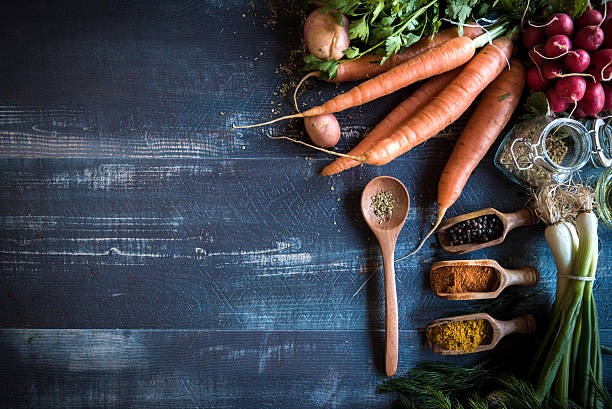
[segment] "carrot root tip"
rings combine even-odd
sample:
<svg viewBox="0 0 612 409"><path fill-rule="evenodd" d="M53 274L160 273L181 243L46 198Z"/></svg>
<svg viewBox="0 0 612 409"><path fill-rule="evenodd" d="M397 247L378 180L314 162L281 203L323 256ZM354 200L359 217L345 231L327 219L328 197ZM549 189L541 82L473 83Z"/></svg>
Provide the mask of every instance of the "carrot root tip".
<svg viewBox="0 0 612 409"><path fill-rule="evenodd" d="M401 258L394 261L397 262L403 260L415 254L419 251L430 236L434 233L441 223L442 220L445 214L447 209L445 208L439 208L438 213L438 218L435 224L429 232L421 241L417 248L412 252Z"/></svg>

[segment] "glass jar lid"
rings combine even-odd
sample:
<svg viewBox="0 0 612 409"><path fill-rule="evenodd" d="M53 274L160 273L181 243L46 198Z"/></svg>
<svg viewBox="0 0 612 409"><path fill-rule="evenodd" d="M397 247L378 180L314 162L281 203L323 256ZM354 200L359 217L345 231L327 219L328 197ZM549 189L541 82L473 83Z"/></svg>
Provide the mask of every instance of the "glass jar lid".
<svg viewBox="0 0 612 409"><path fill-rule="evenodd" d="M568 118L557 118L548 123L542 131L540 135L539 144L541 148L541 157L552 170L558 172L574 172L580 169L588 162L593 150L592 143L588 130L581 122Z"/></svg>
<svg viewBox="0 0 612 409"><path fill-rule="evenodd" d="M592 164L596 167L603 167L607 168L612 166L612 127L605 123L604 119L598 119L594 120L590 120L586 121L586 125L592 137L593 145L593 151L591 157Z"/></svg>

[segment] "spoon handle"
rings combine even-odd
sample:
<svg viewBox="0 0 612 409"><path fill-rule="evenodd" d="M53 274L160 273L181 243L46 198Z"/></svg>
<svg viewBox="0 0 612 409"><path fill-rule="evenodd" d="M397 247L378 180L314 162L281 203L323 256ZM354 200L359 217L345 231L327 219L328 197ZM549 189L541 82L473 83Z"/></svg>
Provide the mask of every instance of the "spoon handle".
<svg viewBox="0 0 612 409"><path fill-rule="evenodd" d="M505 269L507 276L507 286L513 285L534 286L538 283L540 277L539 272L535 267L531 266L527 266L519 269Z"/></svg>
<svg viewBox="0 0 612 409"><path fill-rule="evenodd" d="M387 376L393 376L396 371L398 363L398 312L396 288L394 265L394 245L382 245L381 250L383 258L385 297L386 338L385 353L385 366Z"/></svg>
<svg viewBox="0 0 612 409"><path fill-rule="evenodd" d="M526 207L515 212L505 214L507 226L508 231L509 231L517 227L526 226L534 224L538 222L538 218L533 207Z"/></svg>
<svg viewBox="0 0 612 409"><path fill-rule="evenodd" d="M529 314L520 316L509 321L498 321L501 327L501 337L513 333L526 334L530 334L534 333L536 328L536 324L535 320L533 316Z"/></svg>

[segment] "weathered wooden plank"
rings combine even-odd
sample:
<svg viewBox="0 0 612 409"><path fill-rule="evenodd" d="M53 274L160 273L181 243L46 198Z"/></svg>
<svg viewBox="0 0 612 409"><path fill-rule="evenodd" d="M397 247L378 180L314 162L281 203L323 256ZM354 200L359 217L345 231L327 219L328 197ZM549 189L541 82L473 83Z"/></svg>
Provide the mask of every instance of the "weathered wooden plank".
<svg viewBox="0 0 612 409"><path fill-rule="evenodd" d="M283 124L262 130L236 131L226 134L232 123L249 124L269 119L292 110L291 98L278 95L284 85L300 77L299 62L291 76L283 68L290 60L299 61L301 57L301 30L295 6L283 1L250 2L246 0L189 2L173 1L153 6L144 0L127 2L90 1L85 4L68 1L48 8L37 3L12 2L5 10L7 16L0 28L0 45L4 52L0 64L2 94L0 98L0 157L61 157L214 158L290 157L316 154L302 147L267 139L264 132L297 135L296 128L286 128ZM337 148L344 152L361 135L405 96L406 90L377 102L339 114L345 136ZM299 99L311 106L350 87L320 83ZM459 126L454 126L451 134L456 136Z"/></svg>
<svg viewBox="0 0 612 409"><path fill-rule="evenodd" d="M2 327L269 329L307 329L382 328L384 324L382 290L380 273L356 297L352 296L365 280L364 265L378 263L378 249L360 215L358 197L363 186L374 176L384 173L403 179L412 195L412 209L398 245L398 255L407 253L425 231L437 190L424 182L440 172L442 162L417 160L407 163L394 163L384 168L361 168L337 178L323 178L317 174L322 162L299 159L232 161L102 160L0 159L0 231L0 288L6 289L0 300ZM456 303L436 299L428 288L427 271L432 263L448 257L431 243L417 256L396 265L401 328L418 328L458 307ZM543 239L541 225L513 232L503 245L470 254L468 258L493 257L509 268L532 264L541 268L544 294L518 311L540 310L554 286L552 261ZM521 207L525 199L488 165L479 168L451 214L493 205L507 212ZM603 249L596 292L603 328L611 328L610 304L605 300L611 290L609 250ZM601 240L609 240L611 232L602 228Z"/></svg>
<svg viewBox="0 0 612 409"><path fill-rule="evenodd" d="M259 331L107 330L33 330L3 330L0 334L0 391L4 407L20 408L61 407L65 408L118 407L150 408L207 407L227 408L286 407L341 408L350 407L388 407L394 396L376 394L376 386L384 381L383 349L384 331ZM438 357L428 350L417 331L401 331L399 374L405 373L417 362L436 360L464 363L485 357ZM530 338L515 336L502 341L496 352L497 360L512 357L517 366L525 363L518 351ZM608 387L612 379L612 361L605 357L604 366ZM601 332L603 342L612 343L612 331L605 330Z"/></svg>

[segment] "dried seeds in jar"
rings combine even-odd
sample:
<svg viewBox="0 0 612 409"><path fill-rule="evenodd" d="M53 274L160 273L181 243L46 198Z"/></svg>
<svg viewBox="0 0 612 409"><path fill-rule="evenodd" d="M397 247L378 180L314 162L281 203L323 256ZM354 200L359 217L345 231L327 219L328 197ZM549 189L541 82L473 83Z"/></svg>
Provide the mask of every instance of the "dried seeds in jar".
<svg viewBox="0 0 612 409"><path fill-rule="evenodd" d="M578 170L584 166L591 155L592 143L588 130L579 122L568 118L557 118L546 116L540 116L517 124L506 136L499 147L495 157L495 166L513 181L526 188L535 189L553 183L560 183L567 179L571 173Z"/></svg>

